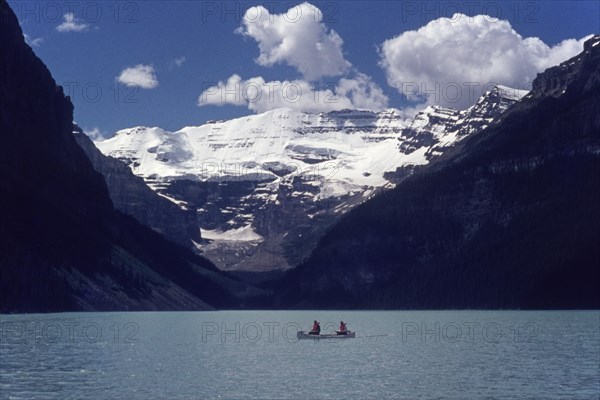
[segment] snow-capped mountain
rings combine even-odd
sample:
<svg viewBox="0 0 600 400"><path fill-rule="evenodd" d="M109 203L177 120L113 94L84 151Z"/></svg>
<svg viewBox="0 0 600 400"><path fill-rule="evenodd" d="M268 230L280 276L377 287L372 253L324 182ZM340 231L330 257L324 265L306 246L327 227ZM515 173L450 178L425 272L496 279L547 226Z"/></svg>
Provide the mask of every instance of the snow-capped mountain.
<svg viewBox="0 0 600 400"><path fill-rule="evenodd" d="M383 184L381 173L403 161L406 155L397 152L396 145L402 129L408 125L396 109L377 113L362 111L345 111L326 114L309 114L287 109L277 109L266 113L227 121L209 123L198 127L188 127L176 132L170 132L157 128L138 127L117 132L113 138L96 143L102 152L129 162L135 173L151 181L156 180L190 179L204 181L263 181L285 180L292 176L315 175L325 179L335 172L336 179L324 183L319 192L320 197L328 197L346 193L346 186L379 186Z"/></svg>
<svg viewBox="0 0 600 400"><path fill-rule="evenodd" d="M527 92L496 86L473 106L463 111L437 107L427 107L412 120L405 117L401 111L393 109L377 112L350 110L313 114L286 109L280 109L227 121L218 121L170 132L157 128L138 127L119 131L112 138L95 143L103 153L124 161L136 175L143 177L151 188L185 209L196 209L204 240L194 245L221 268L231 270L262 270L287 269L306 257L324 230L343 213L383 188L393 187L398 178L393 173L400 168L425 164L461 139L485 127Z"/></svg>
<svg viewBox="0 0 600 400"><path fill-rule="evenodd" d="M429 161L433 156L441 155L446 149L465 137L486 127L513 104L526 95L529 91L516 89L500 85L496 85L476 102L473 106L461 111L450 108L431 106L418 113L408 128L404 130L403 135L405 139L400 147L405 153L421 147L427 142L431 144L425 155Z"/></svg>
<svg viewBox="0 0 600 400"><path fill-rule="evenodd" d="M103 175L108 187L109 195L114 206L118 210L133 217L141 223L153 229L172 241L190 247L192 240L200 241L200 230L195 210L183 210L177 205L150 189L142 178L133 174L129 167L119 160L102 154L87 135L74 123L73 135L79 146L83 149L95 170Z"/></svg>
<svg viewBox="0 0 600 400"><path fill-rule="evenodd" d="M276 304L283 308L316 309L459 309L463 308L482 309L539 309L599 307L600 203L600 39L598 35L586 41L582 53L537 75L528 94L482 132L471 136L436 159L416 176L366 203L356 212L345 214L321 239L309 258L284 276L278 285ZM446 121L448 113L440 113L436 121Z"/></svg>

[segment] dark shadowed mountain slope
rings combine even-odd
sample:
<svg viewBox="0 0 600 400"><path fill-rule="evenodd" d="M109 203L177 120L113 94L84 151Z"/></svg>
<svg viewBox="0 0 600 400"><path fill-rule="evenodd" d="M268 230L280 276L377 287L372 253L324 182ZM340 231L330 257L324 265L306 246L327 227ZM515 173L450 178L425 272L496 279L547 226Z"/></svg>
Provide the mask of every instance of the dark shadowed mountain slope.
<svg viewBox="0 0 600 400"><path fill-rule="evenodd" d="M278 305L291 307L425 308L600 308L600 133L600 35L587 41L582 54L537 76L531 93L507 111L500 121L468 139L396 187L353 210L325 235L309 259L287 274L279 283Z"/></svg>
<svg viewBox="0 0 600 400"><path fill-rule="evenodd" d="M82 148L91 162L95 170L101 173L106 181L110 197L116 209L135 218L139 222L162 234L167 238L186 247L193 248L193 241L200 242L200 229L195 210L189 209L184 210L166 198L162 197L147 186L143 179L133 174L127 165L119 160L105 155L100 152L89 137L83 133L76 125L73 133L77 142Z"/></svg>
<svg viewBox="0 0 600 400"><path fill-rule="evenodd" d="M131 218L114 210L103 178L94 169L72 134L73 107L46 67L25 43L16 17L6 2L1 0L0 8L0 163L0 312L87 310L110 310L209 309L214 307L238 305L237 295L243 295L250 288L219 272L210 262L171 242Z"/></svg>

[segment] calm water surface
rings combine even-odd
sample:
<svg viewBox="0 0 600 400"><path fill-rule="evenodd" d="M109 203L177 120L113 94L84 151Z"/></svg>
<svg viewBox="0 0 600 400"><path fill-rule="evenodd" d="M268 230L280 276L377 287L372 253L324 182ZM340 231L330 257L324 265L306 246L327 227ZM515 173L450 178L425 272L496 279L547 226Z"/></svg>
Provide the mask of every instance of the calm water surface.
<svg viewBox="0 0 600 400"><path fill-rule="evenodd" d="M599 399L600 388L600 313L596 311L543 311L396 311L390 312L306 311L226 311L198 313L80 313L37 315L0 315L0 399L307 399L357 399L372 398L427 399ZM314 319L319 319L324 332L332 331L342 318L357 335L356 339L336 340L296 340L296 330L308 328Z"/></svg>

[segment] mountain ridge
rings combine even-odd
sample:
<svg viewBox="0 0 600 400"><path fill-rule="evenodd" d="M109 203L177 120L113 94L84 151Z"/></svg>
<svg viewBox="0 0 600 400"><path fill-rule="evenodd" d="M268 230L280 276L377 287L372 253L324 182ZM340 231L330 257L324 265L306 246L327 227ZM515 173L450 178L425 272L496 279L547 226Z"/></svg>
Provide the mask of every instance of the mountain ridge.
<svg viewBox="0 0 600 400"><path fill-rule="evenodd" d="M222 269L247 271L289 269L305 257L323 231L343 213L382 190L391 188L416 168L427 163L467 136L487 125L527 92L497 86L488 91L472 108L462 111L432 107L423 110L410 122L400 110L390 109L379 112L363 110L344 110L317 114L285 109L272 110L261 114L214 122L170 132L157 128L136 127L119 131L112 138L95 142L101 151L126 163L136 175L143 177L154 190L186 209L197 209L204 241L196 244L199 249ZM446 118L437 118L445 112Z"/></svg>
<svg viewBox="0 0 600 400"><path fill-rule="evenodd" d="M195 213L180 208L171 201L159 195L148 187L142 178L135 176L127 166L119 160L103 155L95 146L92 141L79 127L75 125L73 133L78 144L82 147L95 169L102 174L107 182L110 197L116 209L135 218L139 222L149 227L173 241L186 247L190 247L190 239L198 242L201 240L200 229Z"/></svg>
<svg viewBox="0 0 600 400"><path fill-rule="evenodd" d="M0 212L0 312L36 312L94 310L207 310L225 306L239 306L244 295L256 290L221 272L209 261L176 244L114 209L105 180L95 169L73 135L73 105L45 65L26 43L16 16L5 1L0 1L0 132L3 144L0 148L0 189L3 197Z"/></svg>
<svg viewBox="0 0 600 400"><path fill-rule="evenodd" d="M599 35L587 41L583 53L538 75L530 93L487 128L474 135L392 189L359 206L343 217L324 235L309 258L273 285L277 288L276 303L283 307L304 308L405 308L409 309L496 308L596 308L600 306L597 284L600 280L600 225L600 40Z"/></svg>

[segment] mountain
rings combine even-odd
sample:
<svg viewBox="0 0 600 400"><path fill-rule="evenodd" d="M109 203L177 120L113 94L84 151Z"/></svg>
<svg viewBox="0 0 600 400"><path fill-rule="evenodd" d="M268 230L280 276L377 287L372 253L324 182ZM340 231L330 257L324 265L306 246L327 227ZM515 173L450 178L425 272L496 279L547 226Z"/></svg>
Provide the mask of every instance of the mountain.
<svg viewBox="0 0 600 400"><path fill-rule="evenodd" d="M245 293L252 293L253 289L218 271L213 264L180 246L165 240L162 236L114 209L103 177L95 170L73 135L73 106L44 64L26 44L17 18L5 1L0 1L0 139L0 194L0 312L29 312L85 310L202 310L225 306L238 306Z"/></svg>
<svg viewBox="0 0 600 400"><path fill-rule="evenodd" d="M307 257L327 228L346 212L384 189L392 188L420 165L424 165L466 137L488 125L511 105L518 101L526 92L498 86L487 92L472 108L462 111L430 106L418 114L412 121L395 108L379 112L346 110L317 114L305 113L288 109L280 109L228 121L218 121L170 132L157 128L138 127L119 131L112 138L95 143L104 154L121 160L156 191L184 208L197 211L204 240L200 242L192 238L199 249L221 269L240 271L264 271L289 269Z"/></svg>
<svg viewBox="0 0 600 400"><path fill-rule="evenodd" d="M410 125L403 132L404 139L401 148L405 151L422 147L425 140L431 144L425 155L428 160L435 156L441 155L447 149L466 137L487 127L510 107L526 95L529 91L516 89L500 85L495 85L487 92L472 106L463 111L436 106L431 106L418 113Z"/></svg>
<svg viewBox="0 0 600 400"><path fill-rule="evenodd" d="M167 238L184 246L191 248L192 241L201 242L200 229L195 211L183 208L156 193L147 186L143 179L133 174L125 164L114 158L103 155L97 148L89 137L80 130L76 125L73 133L78 144L82 147L95 170L102 174L106 182L110 197L116 209L135 218L139 222L162 234Z"/></svg>
<svg viewBox="0 0 600 400"><path fill-rule="evenodd" d="M282 307L320 308L600 308L600 108L600 35L586 41L582 54L538 75L529 94L506 111L499 120L477 134L472 135L390 190L352 210L327 232L307 260L284 276L278 284L277 302Z"/></svg>

